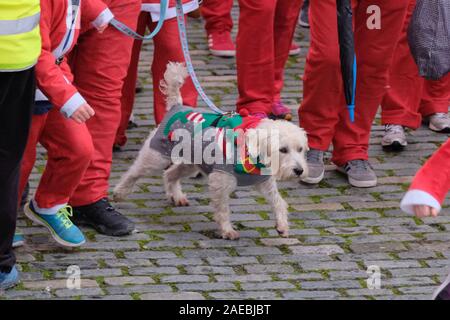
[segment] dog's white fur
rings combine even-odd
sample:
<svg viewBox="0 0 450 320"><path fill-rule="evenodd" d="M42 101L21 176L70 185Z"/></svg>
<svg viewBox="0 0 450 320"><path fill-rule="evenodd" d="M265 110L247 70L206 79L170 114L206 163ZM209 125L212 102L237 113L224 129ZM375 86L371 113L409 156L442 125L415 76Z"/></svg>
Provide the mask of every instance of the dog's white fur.
<svg viewBox="0 0 450 320"><path fill-rule="evenodd" d="M249 140L249 149L256 150L251 148L252 143L268 147L267 156L269 160L274 156L279 156L279 167L275 176L271 176L268 180L255 186L271 206L276 218L276 228L281 237L287 237L289 233L288 216L288 205L278 191L276 180L285 180L291 178L301 178L308 175L308 170L305 155L308 149L307 137L305 131L299 127L287 121L263 119L256 129L266 129L269 133L273 129L278 129L279 135L279 147L276 148L270 145L270 136L262 137L258 136L259 141ZM189 205L186 195L182 192L181 179L195 174L199 169L196 165L188 164L173 164L159 153L149 147L151 139L154 135L154 130L146 140L134 163L121 179L119 183L114 190L114 200L120 201L130 194L134 185L138 179L146 175L152 175L163 174L165 190L168 198L177 206L185 206ZM221 238L233 240L239 238L239 233L235 231L230 221L229 195L236 189L237 183L235 177L229 174L217 171L213 171L208 178L209 189L211 194L212 205L215 210L214 220L218 223ZM175 63L169 63L163 79L160 85L162 91L166 94L167 108L170 109L173 105L182 103L180 89L187 75L187 71L183 64Z"/></svg>

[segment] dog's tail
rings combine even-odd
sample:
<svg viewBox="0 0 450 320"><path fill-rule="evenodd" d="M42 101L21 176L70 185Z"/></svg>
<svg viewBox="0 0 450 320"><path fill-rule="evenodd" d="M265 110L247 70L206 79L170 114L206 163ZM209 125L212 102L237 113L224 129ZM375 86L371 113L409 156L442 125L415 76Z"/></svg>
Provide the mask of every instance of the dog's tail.
<svg viewBox="0 0 450 320"><path fill-rule="evenodd" d="M169 62L167 66L166 70L164 74L164 79L160 81L160 89L162 93L166 95L166 109L168 110L175 105L179 105L183 103L181 94L179 89L183 86L184 82L188 75L187 69L183 63Z"/></svg>

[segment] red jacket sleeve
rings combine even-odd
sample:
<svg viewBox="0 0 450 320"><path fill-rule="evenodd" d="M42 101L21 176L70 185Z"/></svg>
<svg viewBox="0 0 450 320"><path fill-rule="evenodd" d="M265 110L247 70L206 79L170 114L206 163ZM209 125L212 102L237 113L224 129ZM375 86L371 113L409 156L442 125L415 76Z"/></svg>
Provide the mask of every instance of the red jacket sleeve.
<svg viewBox="0 0 450 320"><path fill-rule="evenodd" d="M444 201L447 194L450 189L450 138L445 144L440 147L419 171L416 175L410 188L410 190L420 190L426 192L431 195L442 204Z"/></svg>
<svg viewBox="0 0 450 320"><path fill-rule="evenodd" d="M68 66L63 64L59 66L55 63L55 58L52 52L52 42L50 37L52 22L53 10L58 10L58 8L53 8L52 1L46 0L41 0L41 10L40 29L42 41L42 51L36 66L36 75L37 83L39 88L49 100L55 108L61 110L66 117L70 117L73 112L80 106L86 102L71 83L72 75Z"/></svg>

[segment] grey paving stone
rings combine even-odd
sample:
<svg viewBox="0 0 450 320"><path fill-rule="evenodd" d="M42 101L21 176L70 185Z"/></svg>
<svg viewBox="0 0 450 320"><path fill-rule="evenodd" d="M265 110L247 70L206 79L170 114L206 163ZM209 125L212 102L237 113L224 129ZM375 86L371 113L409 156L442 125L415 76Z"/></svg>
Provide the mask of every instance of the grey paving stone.
<svg viewBox="0 0 450 320"><path fill-rule="evenodd" d="M286 289L295 289L294 285L288 282L284 281L273 281L271 282L245 282L241 284L242 289L245 290L256 291L261 290L265 290Z"/></svg>
<svg viewBox="0 0 450 320"><path fill-rule="evenodd" d="M309 291L303 290L301 291L297 291L285 292L282 294L285 299L297 300L298 299L320 299L329 298L333 299L339 297L340 293L336 291L329 290L317 291Z"/></svg>
<svg viewBox="0 0 450 320"><path fill-rule="evenodd" d="M202 300L206 299L199 293L195 292L173 292L169 293L147 293L140 296L141 300Z"/></svg>
<svg viewBox="0 0 450 320"><path fill-rule="evenodd" d="M205 282L209 281L209 277L205 275L172 275L170 276L165 276L161 278L161 282L166 283L172 283L183 282L181 283L188 282Z"/></svg>

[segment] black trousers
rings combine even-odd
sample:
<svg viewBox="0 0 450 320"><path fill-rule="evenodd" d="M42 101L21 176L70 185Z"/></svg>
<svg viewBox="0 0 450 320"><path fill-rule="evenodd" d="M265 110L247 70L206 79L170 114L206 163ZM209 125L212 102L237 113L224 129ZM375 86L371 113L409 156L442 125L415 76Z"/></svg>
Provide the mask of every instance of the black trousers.
<svg viewBox="0 0 450 320"><path fill-rule="evenodd" d="M18 198L18 186L20 170L20 165L24 150L26 146L34 103L35 91L35 75L34 68L28 70L17 72L0 72L0 272L9 272L15 263L15 257L12 248L12 243L16 225Z"/></svg>

